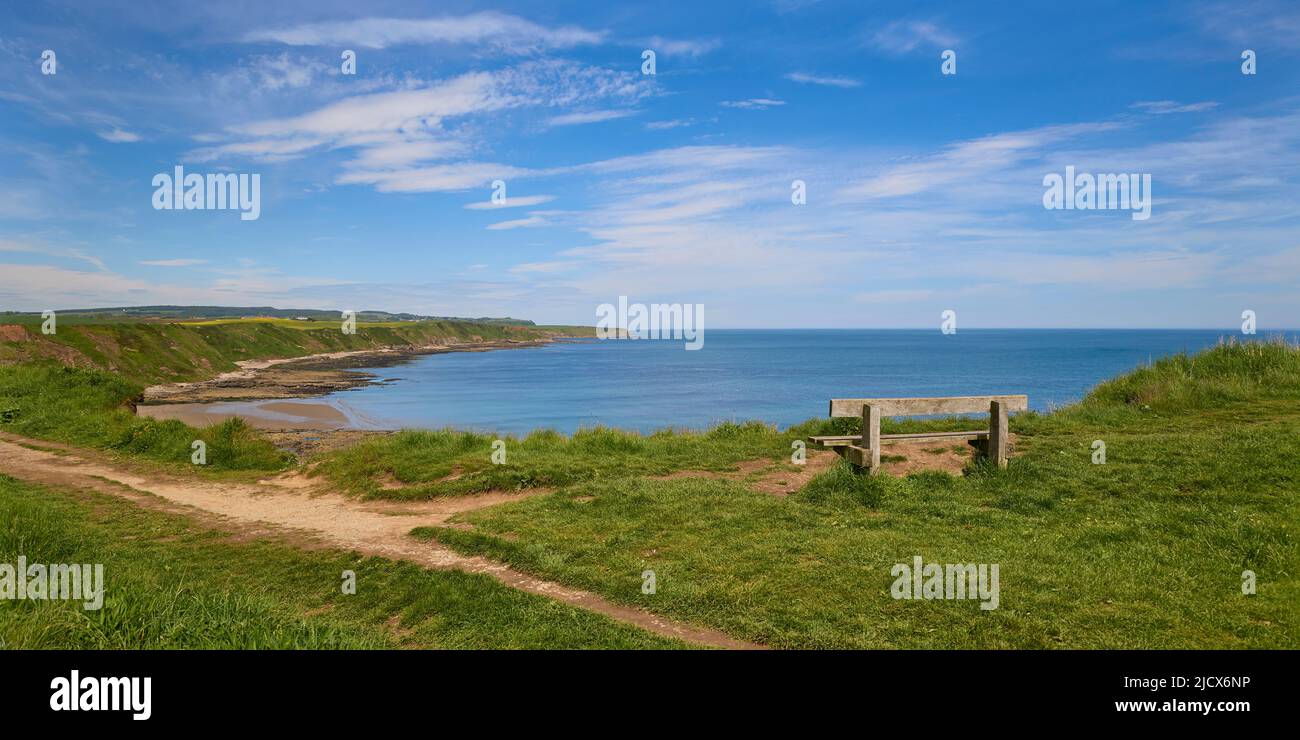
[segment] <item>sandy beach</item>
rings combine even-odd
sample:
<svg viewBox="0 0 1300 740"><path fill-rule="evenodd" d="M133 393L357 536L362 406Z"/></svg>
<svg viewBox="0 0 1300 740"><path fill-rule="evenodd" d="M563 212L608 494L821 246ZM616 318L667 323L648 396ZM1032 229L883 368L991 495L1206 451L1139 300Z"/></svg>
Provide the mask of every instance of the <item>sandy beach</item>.
<svg viewBox="0 0 1300 740"><path fill-rule="evenodd" d="M191 426L202 427L221 422L237 416L242 418L251 425L260 429L291 430L335 430L350 426L352 421L342 410L328 402L282 400L269 402L199 403L183 403L139 406L136 413L140 416L158 419L177 419Z"/></svg>

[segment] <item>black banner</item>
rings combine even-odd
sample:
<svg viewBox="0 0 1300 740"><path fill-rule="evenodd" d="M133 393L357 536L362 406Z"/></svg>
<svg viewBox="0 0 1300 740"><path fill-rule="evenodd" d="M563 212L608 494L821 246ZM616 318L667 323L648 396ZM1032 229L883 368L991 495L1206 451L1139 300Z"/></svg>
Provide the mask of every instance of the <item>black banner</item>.
<svg viewBox="0 0 1300 740"><path fill-rule="evenodd" d="M1 652L0 690L7 719L38 720L42 726L125 724L135 729L162 727L224 729L250 728L270 716L297 726L366 726L381 711L386 722L476 715L524 727L563 716L575 722L613 711L644 719L686 709L729 713L740 724L777 714L816 712L816 718L885 716L919 726L1005 727L1049 722L1068 727L1078 722L1119 727L1206 724L1240 726L1287 717L1295 700L1295 654L1280 652L722 652L633 653L521 652L55 652Z"/></svg>

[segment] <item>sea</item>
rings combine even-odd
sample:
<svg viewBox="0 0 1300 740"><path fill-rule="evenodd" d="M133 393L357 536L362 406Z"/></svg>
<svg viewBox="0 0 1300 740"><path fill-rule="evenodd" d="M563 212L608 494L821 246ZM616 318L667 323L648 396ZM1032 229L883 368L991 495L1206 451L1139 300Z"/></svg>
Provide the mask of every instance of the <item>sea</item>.
<svg viewBox="0 0 1300 740"><path fill-rule="evenodd" d="M426 355L390 368L365 368L382 382L326 396L360 428L448 428L517 435L541 428L567 433L601 425L647 432L665 428L704 429L722 422L757 420L783 427L826 415L830 398L1027 394L1031 409L1046 411L1077 401L1098 383L1172 353L1193 353L1229 339L1259 339L1228 330L1111 330L965 329L949 335L936 330L708 330L702 349L686 350L681 340L565 340L534 348Z"/></svg>

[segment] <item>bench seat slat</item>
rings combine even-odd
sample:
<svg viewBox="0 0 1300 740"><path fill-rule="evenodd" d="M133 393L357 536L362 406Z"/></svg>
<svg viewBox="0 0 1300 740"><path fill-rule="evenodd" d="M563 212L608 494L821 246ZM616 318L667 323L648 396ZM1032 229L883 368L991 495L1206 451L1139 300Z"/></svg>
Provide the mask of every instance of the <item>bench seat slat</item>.
<svg viewBox="0 0 1300 740"><path fill-rule="evenodd" d="M882 416L930 415L989 412L990 401L998 400L1005 404L1008 411L1024 411L1028 409L1027 395L991 395L987 396L882 398L831 399L829 416L834 417L857 417L861 415L863 405L869 404L879 408Z"/></svg>
<svg viewBox="0 0 1300 740"><path fill-rule="evenodd" d="M883 440L945 439L980 439L989 437L990 433L987 429L975 431L959 431L895 434L883 434L879 436ZM857 444L861 441L861 434L853 435L825 435L808 437L809 442L829 447Z"/></svg>

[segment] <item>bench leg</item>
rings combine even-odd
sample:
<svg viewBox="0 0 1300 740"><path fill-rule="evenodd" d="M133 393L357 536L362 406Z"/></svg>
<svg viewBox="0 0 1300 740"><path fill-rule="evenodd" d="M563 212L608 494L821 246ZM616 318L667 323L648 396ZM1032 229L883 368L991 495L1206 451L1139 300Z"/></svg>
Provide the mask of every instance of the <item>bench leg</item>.
<svg viewBox="0 0 1300 740"><path fill-rule="evenodd" d="M870 451L870 457L868 469L871 475L877 474L880 470L880 421L881 417L880 408L867 404L862 407L862 436L860 446Z"/></svg>
<svg viewBox="0 0 1300 740"><path fill-rule="evenodd" d="M1007 448L1008 436L1008 418L1006 406L1002 402L994 400L990 404L990 434L988 442L988 457L1000 468L1006 468L1008 464Z"/></svg>

